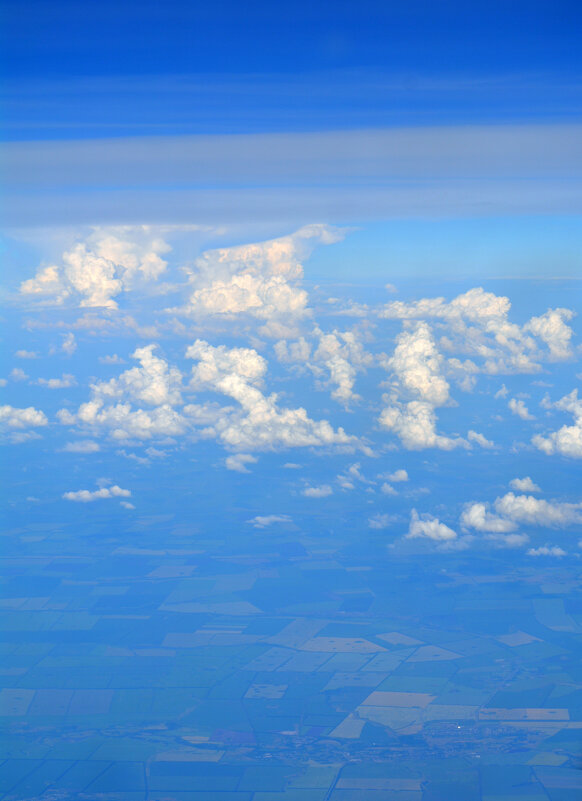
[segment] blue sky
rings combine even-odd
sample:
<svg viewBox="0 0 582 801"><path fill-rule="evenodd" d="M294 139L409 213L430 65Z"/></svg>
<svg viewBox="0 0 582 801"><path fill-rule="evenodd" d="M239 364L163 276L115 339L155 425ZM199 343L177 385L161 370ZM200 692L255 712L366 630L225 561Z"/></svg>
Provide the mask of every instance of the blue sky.
<svg viewBox="0 0 582 801"><path fill-rule="evenodd" d="M9 558L7 662L0 699L8 705L12 776L2 785L12 798L102 791L144 800L161 787L165 798L214 799L218 776L232 801L341 799L406 787L402 795L451 801L564 791L570 799L580 786L579 749L567 727L580 726L580 605L582 417L582 64L580 3L559 1L233 2L6 0L0 45L2 161L0 435L5 503L3 545Z"/></svg>
<svg viewBox="0 0 582 801"><path fill-rule="evenodd" d="M573 3L464 3L216 4L94 3L7 3L4 30L4 239L7 357L4 377L6 442L19 453L62 461L64 472L24 494L66 508L72 500L66 493L93 488L104 476L124 489L160 458L172 487L174 468L191 462L218 465L225 479L261 475L278 453L282 471L276 508L252 508L256 515L304 513L312 484L322 505L346 490L340 478L352 463L368 477L354 479L373 515L388 515L378 476L385 473L441 457L465 474L469 464L486 476L492 453L519 477L534 458L543 474L557 461L564 476L564 503L575 503L567 479L579 454L576 386L582 189L580 100L579 7ZM447 525L465 545L476 542L462 518L464 504L504 496L493 485L480 491L456 488ZM445 489L428 484L425 513L437 515ZM410 523L417 485L399 513L406 531ZM214 380L195 378L219 358ZM513 533L520 522L489 524ZM282 468L287 461L301 463L300 474ZM88 500L120 502L106 493ZM267 415L257 423L253 403Z"/></svg>

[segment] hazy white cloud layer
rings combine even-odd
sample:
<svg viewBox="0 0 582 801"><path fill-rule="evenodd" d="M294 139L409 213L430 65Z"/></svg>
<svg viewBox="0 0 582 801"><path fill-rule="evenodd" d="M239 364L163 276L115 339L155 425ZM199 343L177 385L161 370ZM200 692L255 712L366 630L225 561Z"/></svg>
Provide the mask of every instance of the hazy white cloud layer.
<svg viewBox="0 0 582 801"><path fill-rule="evenodd" d="M208 136L176 136L5 143L7 209L10 224L33 224L83 222L138 222L146 218L158 222L189 222L194 219L207 223L277 219L290 225L316 219L369 219L411 215L561 213L579 212L582 207L582 193L579 180L582 171L581 126L574 124L390 128L372 130ZM70 190L77 190L74 207L70 204Z"/></svg>

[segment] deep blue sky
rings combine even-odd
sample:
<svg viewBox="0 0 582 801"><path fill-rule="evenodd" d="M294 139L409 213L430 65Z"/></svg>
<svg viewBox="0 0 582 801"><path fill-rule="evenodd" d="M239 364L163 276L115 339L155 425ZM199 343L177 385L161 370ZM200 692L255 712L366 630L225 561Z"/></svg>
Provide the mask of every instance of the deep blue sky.
<svg viewBox="0 0 582 801"><path fill-rule="evenodd" d="M230 133L275 130L323 130L372 126L515 120L552 120L576 117L580 108L580 40L582 11L579 2L444 2L254 3L52 2L5 2L1 67L3 78L5 139L67 138L162 133Z"/></svg>
<svg viewBox="0 0 582 801"><path fill-rule="evenodd" d="M9 73L16 76L111 75L253 72L291 73L332 68L368 67L426 72L470 69L478 72L496 70L572 70L580 65L579 30L581 11L579 2L494 0L490 2L317 2L212 2L93 2L30 0L26 2L6 2L6 36L4 57Z"/></svg>

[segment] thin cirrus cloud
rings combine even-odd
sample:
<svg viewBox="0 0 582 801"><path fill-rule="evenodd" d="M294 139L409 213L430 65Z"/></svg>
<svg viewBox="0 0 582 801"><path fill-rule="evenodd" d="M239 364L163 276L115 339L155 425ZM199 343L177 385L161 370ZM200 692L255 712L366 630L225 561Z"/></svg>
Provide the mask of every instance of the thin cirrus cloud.
<svg viewBox="0 0 582 801"><path fill-rule="evenodd" d="M171 222L219 223L257 219L308 222L315 219L376 219L389 216L551 213L574 213L582 209L582 126L571 124L525 125L453 126L300 133L149 137L70 141L14 142L5 144L5 188L8 225L68 222L140 222L144 219ZM70 193L75 191L75 204L71 206Z"/></svg>

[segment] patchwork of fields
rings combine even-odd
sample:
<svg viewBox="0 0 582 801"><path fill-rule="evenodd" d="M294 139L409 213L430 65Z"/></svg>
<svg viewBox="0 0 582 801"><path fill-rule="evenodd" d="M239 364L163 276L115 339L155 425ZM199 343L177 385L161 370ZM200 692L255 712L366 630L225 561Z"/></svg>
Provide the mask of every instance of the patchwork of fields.
<svg viewBox="0 0 582 801"><path fill-rule="evenodd" d="M6 760L1 765L1 799L109 799L117 801L416 801L574 801L582 797L582 584L576 562L544 567L500 552L476 558L462 553L432 554L426 559L394 557L378 537L355 543L346 538L255 534L207 542L191 537L184 529L162 537L156 521L129 535L90 531L79 536L72 528L32 533L15 530L5 535L1 712Z"/></svg>

